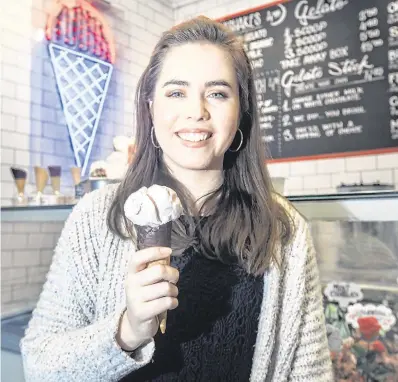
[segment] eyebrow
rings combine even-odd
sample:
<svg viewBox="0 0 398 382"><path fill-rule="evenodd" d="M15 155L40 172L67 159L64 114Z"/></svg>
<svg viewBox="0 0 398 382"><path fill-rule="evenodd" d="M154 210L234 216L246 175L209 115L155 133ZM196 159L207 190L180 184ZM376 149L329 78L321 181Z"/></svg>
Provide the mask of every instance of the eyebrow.
<svg viewBox="0 0 398 382"><path fill-rule="evenodd" d="M227 87L231 89L232 89L232 87L227 81L223 80L212 80L214 81L209 81L205 83L205 86L206 88L216 86L220 86ZM165 87L169 85L175 85L189 87L189 82L181 80L173 79L172 80L166 81L163 85L163 87Z"/></svg>

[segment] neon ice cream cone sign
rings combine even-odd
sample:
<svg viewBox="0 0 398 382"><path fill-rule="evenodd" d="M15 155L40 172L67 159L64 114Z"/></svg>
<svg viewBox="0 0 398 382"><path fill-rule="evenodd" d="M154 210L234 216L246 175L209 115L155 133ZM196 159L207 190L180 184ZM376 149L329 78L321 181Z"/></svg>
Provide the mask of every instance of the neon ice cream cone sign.
<svg viewBox="0 0 398 382"><path fill-rule="evenodd" d="M82 175L84 175L87 167L113 70L113 64L115 60L115 49L111 31L100 12L84 0L55 0L49 12L46 30L46 37L49 42L48 46L70 138L77 166L82 168Z"/></svg>

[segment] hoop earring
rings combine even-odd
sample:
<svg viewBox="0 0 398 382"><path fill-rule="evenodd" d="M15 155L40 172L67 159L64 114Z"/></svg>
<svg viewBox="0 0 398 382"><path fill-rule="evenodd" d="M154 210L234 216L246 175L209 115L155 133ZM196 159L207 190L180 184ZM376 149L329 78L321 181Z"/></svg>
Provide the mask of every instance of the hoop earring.
<svg viewBox="0 0 398 382"><path fill-rule="evenodd" d="M151 132L151 139L153 146L157 149L161 148L160 147L160 144L158 147L155 143L154 138L154 128L152 125Z"/></svg>
<svg viewBox="0 0 398 382"><path fill-rule="evenodd" d="M239 151L243 143L244 138L241 129L238 129L238 131L240 134L241 138L239 146L238 145L237 149L229 149L227 150L234 153Z"/></svg>

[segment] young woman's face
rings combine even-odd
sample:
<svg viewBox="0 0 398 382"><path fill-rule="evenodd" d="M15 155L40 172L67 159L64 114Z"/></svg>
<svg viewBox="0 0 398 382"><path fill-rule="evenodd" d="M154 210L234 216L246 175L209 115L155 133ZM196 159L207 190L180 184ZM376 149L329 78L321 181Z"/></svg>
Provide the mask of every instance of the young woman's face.
<svg viewBox="0 0 398 382"><path fill-rule="evenodd" d="M222 169L224 155L230 146L236 134L239 122L239 94L236 73L230 55L221 48L211 44L204 44L194 43L172 48L166 55L159 78L156 85L154 97L151 107L156 138L163 151L165 163L172 169L181 168L195 170Z"/></svg>

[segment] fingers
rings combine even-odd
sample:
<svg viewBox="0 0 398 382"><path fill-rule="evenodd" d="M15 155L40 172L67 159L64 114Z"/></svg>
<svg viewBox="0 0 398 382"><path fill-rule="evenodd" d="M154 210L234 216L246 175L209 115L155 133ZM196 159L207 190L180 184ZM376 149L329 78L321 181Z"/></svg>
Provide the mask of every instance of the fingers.
<svg viewBox="0 0 398 382"><path fill-rule="evenodd" d="M160 314L165 312L168 310L172 310L178 307L178 300L173 297L165 297L147 302L141 305L141 309L139 309L136 313L137 318L142 321L152 319Z"/></svg>
<svg viewBox="0 0 398 382"><path fill-rule="evenodd" d="M166 281L173 284L177 284L179 277L179 272L177 269L167 265L156 265L149 268L145 269L138 273L132 275L132 283L138 286L145 286L154 284L162 281Z"/></svg>
<svg viewBox="0 0 398 382"><path fill-rule="evenodd" d="M170 256L172 252L171 248L163 247L151 247L135 252L130 261L129 267L129 271L134 273L139 272L146 268L148 263L154 261L166 259Z"/></svg>
<svg viewBox="0 0 398 382"><path fill-rule="evenodd" d="M170 256L172 252L170 248L162 247L152 247L143 250L137 251L132 257L129 264L128 272L125 284L128 309L130 320L135 328L139 328L142 323L149 320L153 321L155 317L170 310L175 309L178 305L178 289L175 284L179 281L179 271L175 268L169 265Z"/></svg>
<svg viewBox="0 0 398 382"><path fill-rule="evenodd" d="M178 295L178 288L174 285L168 282L163 282L147 286L142 288L141 296L139 297L142 302L147 302L155 300L160 298L167 297L172 297L176 298Z"/></svg>

